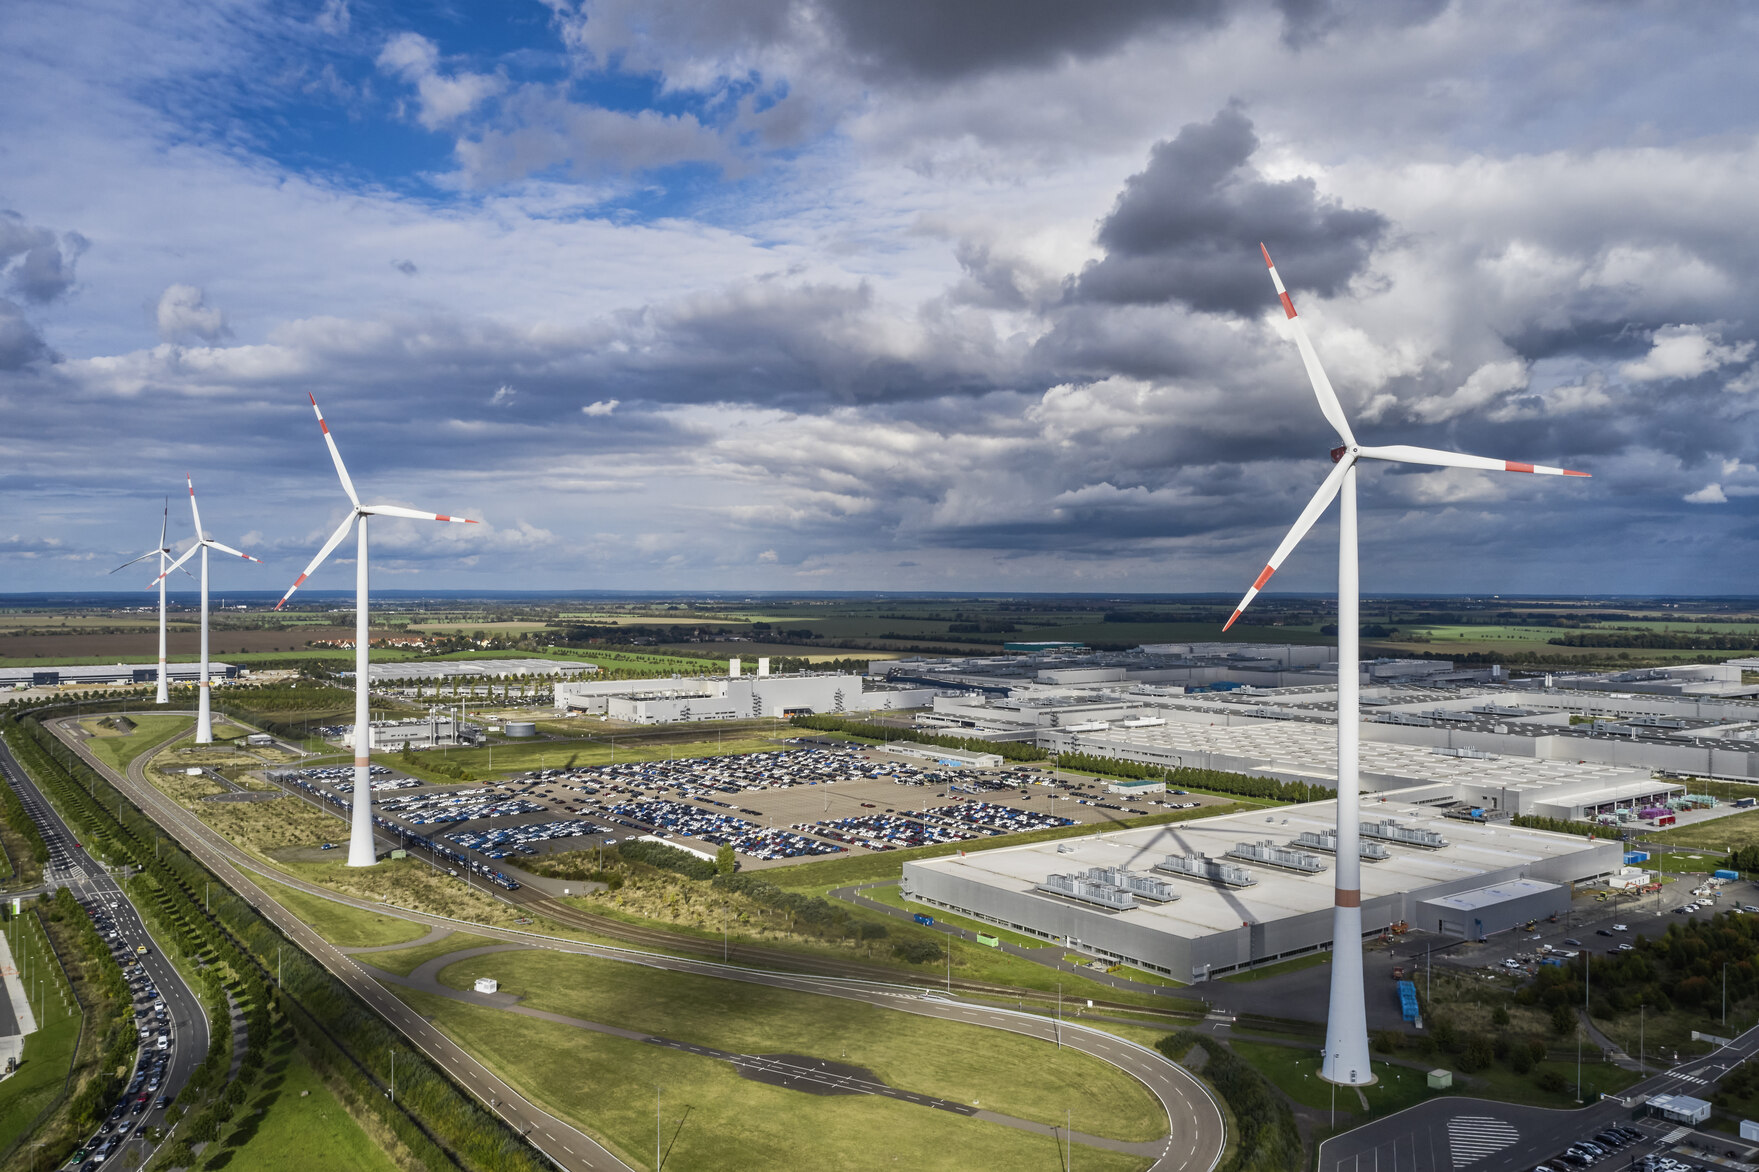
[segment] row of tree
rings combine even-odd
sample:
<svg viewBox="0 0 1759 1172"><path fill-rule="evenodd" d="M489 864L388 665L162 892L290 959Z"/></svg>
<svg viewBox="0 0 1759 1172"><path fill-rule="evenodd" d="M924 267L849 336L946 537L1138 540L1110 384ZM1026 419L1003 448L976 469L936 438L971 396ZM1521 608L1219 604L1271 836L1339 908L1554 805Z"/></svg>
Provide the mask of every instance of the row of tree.
<svg viewBox="0 0 1759 1172"><path fill-rule="evenodd" d="M1080 753L1064 753L1057 756L1055 763L1058 768L1087 772L1129 779L1165 780L1171 787L1197 789L1281 802L1303 802L1330 799L1335 792L1324 785L1194 767L1170 767Z"/></svg>

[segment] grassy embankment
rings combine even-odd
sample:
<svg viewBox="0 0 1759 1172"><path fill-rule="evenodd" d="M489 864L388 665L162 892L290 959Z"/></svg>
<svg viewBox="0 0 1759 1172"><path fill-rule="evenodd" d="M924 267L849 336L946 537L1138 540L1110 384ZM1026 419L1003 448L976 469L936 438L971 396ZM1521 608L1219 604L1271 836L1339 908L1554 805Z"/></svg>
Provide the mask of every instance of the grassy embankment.
<svg viewBox="0 0 1759 1172"><path fill-rule="evenodd" d="M39 1029L25 1038L19 1072L0 1082L0 1153L5 1153L61 1093L67 1081L81 1033L81 1013L50 947L43 928L33 912L9 921L4 931L13 960L26 980L26 995Z"/></svg>
<svg viewBox="0 0 1759 1172"><path fill-rule="evenodd" d="M678 1129L668 1162L733 1169L791 1166L873 1168L1005 1167L1056 1158L1048 1139L872 1096L823 1097L743 1080L727 1063L399 989L412 1004L559 1114L593 1130L638 1168L652 1166L653 1084L664 1085L668 1136ZM1093 1059L1022 1037L951 1024L836 999L533 950L468 959L444 970L443 981L467 989L476 976L492 975L534 1007L736 1052L801 1054L865 1067L892 1084L1050 1123L1072 1108L1077 1129L1149 1139L1165 1132L1165 1114L1135 1081ZM1146 1162L1084 1149L1083 1167L1139 1168ZM583 1096L568 1087L593 1088Z"/></svg>
<svg viewBox="0 0 1759 1172"><path fill-rule="evenodd" d="M340 947L377 947L418 939L427 934L429 927L418 922L373 912L328 900L258 877L257 882L270 896L329 942Z"/></svg>
<svg viewBox="0 0 1759 1172"><path fill-rule="evenodd" d="M313 1169L347 1169L351 1172L398 1172L400 1165L386 1153L386 1146L398 1146L391 1136L372 1137L357 1117L345 1109L330 1086L314 1071L305 1057L296 1051L279 1061L283 1068L277 1071L273 1062L250 1107L262 1111L251 1134L232 1150L230 1166L257 1172L309 1172ZM376 1132L382 1130L370 1116L364 1116Z"/></svg>

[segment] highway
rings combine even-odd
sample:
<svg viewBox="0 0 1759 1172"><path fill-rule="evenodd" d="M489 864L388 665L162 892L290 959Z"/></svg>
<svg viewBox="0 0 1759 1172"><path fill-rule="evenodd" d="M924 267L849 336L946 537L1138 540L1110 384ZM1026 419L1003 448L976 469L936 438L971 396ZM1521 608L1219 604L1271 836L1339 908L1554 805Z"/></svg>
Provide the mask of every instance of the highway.
<svg viewBox="0 0 1759 1172"><path fill-rule="evenodd" d="M124 778L89 753L65 719L48 722L51 729L201 862L241 894L463 1086L469 1088L562 1168L615 1169L627 1167L590 1137L529 1101L399 1000L351 958L328 943L256 885L252 876L262 876L328 900L435 926L463 928L477 935L607 959L860 1001L886 1008L1028 1035L1074 1048L1122 1069L1145 1084L1165 1106L1170 1120L1169 1138L1152 1167L1155 1172L1208 1172L1218 1164L1226 1142L1222 1112L1201 1082L1157 1052L1093 1028L1018 1010L962 1001L942 993L866 979L745 968L713 961L574 941L522 931L494 928L347 897L260 865L145 781L144 769L153 752L137 756Z"/></svg>
<svg viewBox="0 0 1759 1172"><path fill-rule="evenodd" d="M175 1099L209 1049L209 1025L201 1000L163 952L162 945L151 938L140 915L123 888L91 856L12 755L9 748L0 741L0 768L49 847L50 859L45 869L45 888L68 886L86 908L103 907L112 918L118 941L127 955L137 956L167 1010L169 1042L165 1073L158 1091L149 1093L149 1105L161 1097ZM138 1167L155 1147L139 1135L150 1124L161 1124L164 1114L156 1107L123 1117L135 1123L135 1133L112 1153L103 1167ZM150 1012L154 998L142 997L136 984L135 1012ZM144 1046L137 1054L137 1063L148 1052Z"/></svg>

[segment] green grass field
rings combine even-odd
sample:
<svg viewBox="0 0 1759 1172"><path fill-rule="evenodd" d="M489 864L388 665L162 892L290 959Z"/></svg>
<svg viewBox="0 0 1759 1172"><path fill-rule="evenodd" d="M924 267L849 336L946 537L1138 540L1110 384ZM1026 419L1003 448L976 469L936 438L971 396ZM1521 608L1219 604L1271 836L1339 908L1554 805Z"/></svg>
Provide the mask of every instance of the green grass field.
<svg viewBox="0 0 1759 1172"><path fill-rule="evenodd" d="M1085 1120L1085 1130L1115 1138L1143 1142L1166 1134L1166 1114L1144 1087L1115 1068L1080 1053L1019 1035L887 1010L852 1001L548 951L529 951L468 958L441 971L443 982L467 990L476 977L493 976L524 1005L740 1053L791 1053L844 1061L867 1068L891 1085L962 1102L978 1100L992 1110L1049 1123L1068 1109Z"/></svg>
<svg viewBox="0 0 1759 1172"><path fill-rule="evenodd" d="M1319 1078L1320 1058L1317 1047L1305 1048L1233 1039L1229 1046L1298 1103L1326 1111L1331 1107L1333 1086ZM1382 1062L1374 1065L1377 1083L1365 1088L1372 1114L1379 1115L1403 1109L1429 1096L1426 1078L1422 1072ZM1337 1095L1336 1104L1339 1113L1361 1114L1360 1104L1352 1091Z"/></svg>
<svg viewBox="0 0 1759 1172"><path fill-rule="evenodd" d="M879 1097L810 1095L742 1079L728 1063L400 989L398 994L525 1093L561 1117L589 1130L633 1167L653 1169L657 1105L667 1148L666 1166L727 1172L769 1172L777 1168L833 1168L855 1172L895 1172L900 1169L946 1172L1056 1166L1058 1152L1052 1139ZM1084 1172L1128 1172L1146 1167L1149 1161L1081 1147L1075 1161ZM1091 1125L1077 1109L1072 1120L1078 1130ZM765 1045L762 1052L780 1052L786 1047Z"/></svg>
<svg viewBox="0 0 1759 1172"><path fill-rule="evenodd" d="M1721 817L1682 828L1670 828L1655 833L1656 840L1672 847L1684 847L1724 852L1732 848L1759 844L1759 809Z"/></svg>
<svg viewBox="0 0 1759 1172"><path fill-rule="evenodd" d="M343 947L374 947L418 939L427 934L427 926L410 920L368 911L311 895L260 877L256 881L275 899L331 943Z"/></svg>
<svg viewBox="0 0 1759 1172"><path fill-rule="evenodd" d="M81 721L93 734L86 743L91 752L119 772L124 772L139 755L193 726L193 718L183 715L129 715L136 727L132 733L119 734L96 728L96 720Z"/></svg>
<svg viewBox="0 0 1759 1172"><path fill-rule="evenodd" d="M81 1028L81 1016L35 915L27 911L23 917L8 922L6 936L13 960L24 973L43 972L40 997L31 992L31 1005L39 1029L25 1037L23 1056L18 1073L0 1082L0 1152L5 1150L62 1090L73 1062Z"/></svg>
<svg viewBox="0 0 1759 1172"><path fill-rule="evenodd" d="M381 953L364 954L357 958L362 962L386 972L408 977L417 968L428 961L451 953L481 946L503 943L503 941L462 932L455 932L444 939L423 945Z"/></svg>
<svg viewBox="0 0 1759 1172"><path fill-rule="evenodd" d="M235 1150L229 1166L254 1172L311 1172L315 1169L345 1169L349 1172L397 1172L398 1166L361 1128L301 1056L294 1052L280 1078L270 1075L270 1082L280 1081L253 1136Z"/></svg>
<svg viewBox="0 0 1759 1172"><path fill-rule="evenodd" d="M25 1038L23 1060L17 1073L0 1082L0 1151L4 1151L61 1091L71 1066L80 1028L79 1018L61 1018Z"/></svg>

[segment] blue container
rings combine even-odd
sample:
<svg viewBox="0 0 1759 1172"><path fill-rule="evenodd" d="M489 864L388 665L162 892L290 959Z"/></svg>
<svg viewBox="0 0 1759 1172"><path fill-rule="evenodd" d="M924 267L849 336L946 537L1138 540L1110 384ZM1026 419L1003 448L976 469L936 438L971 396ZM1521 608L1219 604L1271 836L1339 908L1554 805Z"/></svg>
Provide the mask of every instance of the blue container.
<svg viewBox="0 0 1759 1172"><path fill-rule="evenodd" d="M1727 880L1737 880L1741 877L1737 871L1725 869L1720 869L1713 872L1715 878Z"/></svg>

